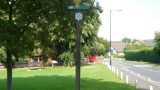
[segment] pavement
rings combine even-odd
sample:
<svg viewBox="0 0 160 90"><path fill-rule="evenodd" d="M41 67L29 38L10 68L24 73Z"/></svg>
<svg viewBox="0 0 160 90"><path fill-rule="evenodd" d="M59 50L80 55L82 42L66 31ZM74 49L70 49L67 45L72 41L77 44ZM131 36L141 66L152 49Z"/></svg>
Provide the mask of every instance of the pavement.
<svg viewBox="0 0 160 90"><path fill-rule="evenodd" d="M160 90L160 67L158 66L154 66L143 64L141 64L137 62L133 62L122 60L116 59L112 59L112 68L109 64L109 62L106 62L106 65L118 76L122 79L126 81L126 83L130 82L129 83L136 86L137 90Z"/></svg>

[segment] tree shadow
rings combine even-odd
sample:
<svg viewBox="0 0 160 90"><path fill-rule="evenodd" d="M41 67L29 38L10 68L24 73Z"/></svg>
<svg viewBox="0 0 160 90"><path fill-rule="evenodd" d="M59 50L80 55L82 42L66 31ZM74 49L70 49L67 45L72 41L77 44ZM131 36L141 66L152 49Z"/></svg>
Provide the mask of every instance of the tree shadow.
<svg viewBox="0 0 160 90"><path fill-rule="evenodd" d="M26 77L19 77L13 78L13 90L75 90L75 78L72 76L65 76L55 75L51 75L49 76L42 76ZM132 86L127 84L122 83L118 83L110 81L105 81L98 79L82 78L81 79L81 90L135 90L135 87ZM2 79L0 79L0 84L1 82L0 89L1 90L6 90L6 80Z"/></svg>

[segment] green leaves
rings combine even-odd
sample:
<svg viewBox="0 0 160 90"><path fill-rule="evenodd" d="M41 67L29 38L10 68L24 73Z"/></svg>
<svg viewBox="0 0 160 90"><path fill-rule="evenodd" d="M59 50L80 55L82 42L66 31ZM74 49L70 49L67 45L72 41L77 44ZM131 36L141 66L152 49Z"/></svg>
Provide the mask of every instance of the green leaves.
<svg viewBox="0 0 160 90"><path fill-rule="evenodd" d="M155 40L154 38L155 43L154 50L158 51L159 55L160 53L160 33L156 33Z"/></svg>
<svg viewBox="0 0 160 90"><path fill-rule="evenodd" d="M3 62L4 63L7 57L5 50L5 49L6 48L2 47L0 49L0 62Z"/></svg>
<svg viewBox="0 0 160 90"><path fill-rule="evenodd" d="M59 55L59 58L64 61L64 66L70 66L70 67L74 65L74 54L73 53L68 51L69 52L65 52Z"/></svg>
<svg viewBox="0 0 160 90"><path fill-rule="evenodd" d="M6 32L8 20L8 7L6 1L7 0L1 0L0 3L0 47L10 48L12 52L12 55L18 55L18 57L25 56L25 55L29 56L34 50L35 49L39 48L41 49L43 54L54 54L54 58L58 59L58 56L67 51L71 52L69 53L74 53L75 49L75 31L76 31L75 27L74 12L69 11L67 7L68 3L70 0L22 0L16 0L13 5L13 18L12 24L13 28L13 32L10 33ZM82 28L82 35L81 39L82 47L86 45L91 45L96 42L95 41L97 37L98 28L100 24L99 16L97 12L96 8L92 7L91 10L84 11L84 16ZM11 41L11 45L7 44L7 40Z"/></svg>

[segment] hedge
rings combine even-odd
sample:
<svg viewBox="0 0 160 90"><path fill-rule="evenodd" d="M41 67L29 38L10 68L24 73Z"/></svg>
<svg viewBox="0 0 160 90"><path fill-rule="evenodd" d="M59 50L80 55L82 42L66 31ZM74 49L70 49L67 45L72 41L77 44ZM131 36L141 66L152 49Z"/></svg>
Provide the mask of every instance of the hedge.
<svg viewBox="0 0 160 90"><path fill-rule="evenodd" d="M123 53L125 53L125 59L127 60L129 60L142 61L140 60L144 61L158 63L160 63L160 54L159 56L158 52L151 48L144 48L146 49L134 50L127 50Z"/></svg>

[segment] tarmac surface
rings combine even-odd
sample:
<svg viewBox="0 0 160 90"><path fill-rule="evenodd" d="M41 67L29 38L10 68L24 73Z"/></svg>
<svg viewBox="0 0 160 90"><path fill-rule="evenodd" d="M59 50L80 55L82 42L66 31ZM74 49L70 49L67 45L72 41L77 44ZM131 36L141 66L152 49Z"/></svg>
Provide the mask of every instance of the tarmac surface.
<svg viewBox="0 0 160 90"><path fill-rule="evenodd" d="M137 62L132 62L123 60L115 59L110 60L112 61L112 65L110 67L108 59L107 61L106 64L108 67L109 68L118 76L122 79L126 81L126 83L129 83L136 86L137 90L160 90L160 66L154 66L143 64L141 64Z"/></svg>

